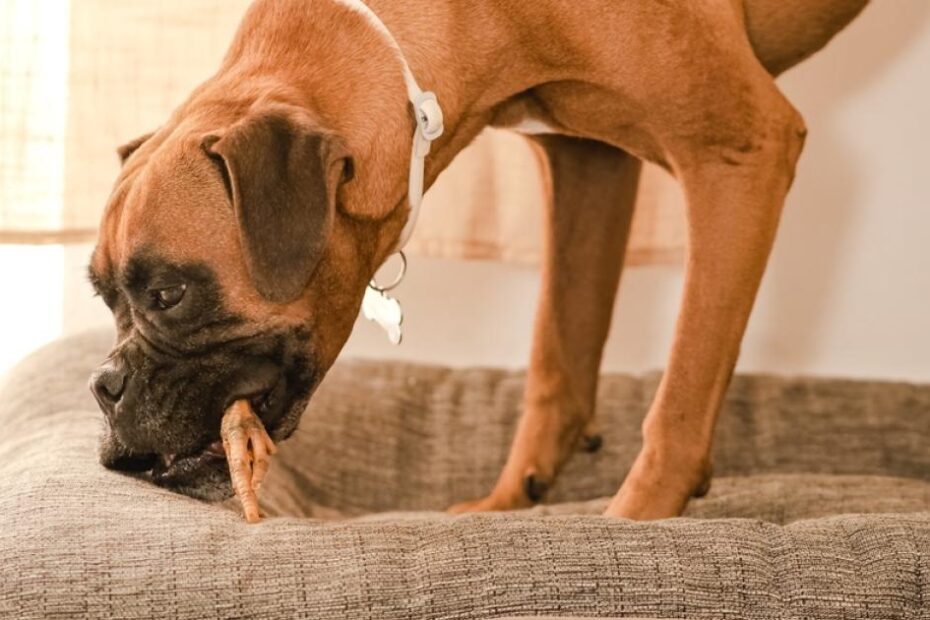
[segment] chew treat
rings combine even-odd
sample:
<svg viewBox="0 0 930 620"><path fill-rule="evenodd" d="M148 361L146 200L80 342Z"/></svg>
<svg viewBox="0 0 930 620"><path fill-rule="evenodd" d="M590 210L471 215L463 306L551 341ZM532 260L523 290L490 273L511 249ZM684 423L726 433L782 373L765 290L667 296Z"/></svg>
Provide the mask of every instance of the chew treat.
<svg viewBox="0 0 930 620"><path fill-rule="evenodd" d="M246 521L255 524L260 518L256 493L269 468L269 455L275 454L277 450L258 417L253 412L247 399L236 402L227 409L221 423L221 436L228 463L233 488L242 505Z"/></svg>

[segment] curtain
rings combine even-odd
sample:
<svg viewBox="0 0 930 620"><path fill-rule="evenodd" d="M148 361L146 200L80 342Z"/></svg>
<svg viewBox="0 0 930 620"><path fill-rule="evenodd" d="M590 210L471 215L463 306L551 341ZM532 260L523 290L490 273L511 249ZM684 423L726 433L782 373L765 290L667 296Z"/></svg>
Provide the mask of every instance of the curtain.
<svg viewBox="0 0 930 620"><path fill-rule="evenodd" d="M115 147L158 126L195 85L215 71L249 0L0 0L0 242L61 243L93 240L98 219L118 170ZM409 248L413 254L458 258L498 260L532 264L538 261L543 193L539 163L525 139L509 132L488 130L457 158L426 196L421 222ZM627 260L633 264L678 261L684 238L682 199L676 183L664 173L646 166Z"/></svg>
<svg viewBox="0 0 930 620"><path fill-rule="evenodd" d="M543 183L543 172L537 155L524 137L509 131L489 129L482 133L440 176L425 197L417 230L408 246L412 253L429 256L504 261L531 265L539 263L542 237L542 218L546 193ZM685 235L683 197L676 181L657 166L645 165L627 255L627 265L674 263L681 260Z"/></svg>
<svg viewBox="0 0 930 620"><path fill-rule="evenodd" d="M58 231L61 227L61 209L63 190L64 127L65 122L68 45L68 0L46 0L42 2L0 0L0 238L40 231Z"/></svg>

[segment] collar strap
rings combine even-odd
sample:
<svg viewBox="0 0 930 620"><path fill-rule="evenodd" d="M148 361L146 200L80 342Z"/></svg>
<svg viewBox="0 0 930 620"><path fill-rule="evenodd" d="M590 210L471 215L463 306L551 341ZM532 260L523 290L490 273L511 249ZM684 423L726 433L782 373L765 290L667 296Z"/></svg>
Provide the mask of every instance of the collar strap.
<svg viewBox="0 0 930 620"><path fill-rule="evenodd" d="M444 128L442 110L434 93L421 90L399 45L390 31L373 10L360 0L340 0L342 4L364 16L372 27L378 31L394 51L401 64L406 87L408 100L412 104L417 126L413 138L408 185L408 200L410 212L394 251L399 252L404 248L414 231L419 214L424 191L425 159L431 148L431 143L442 135Z"/></svg>
<svg viewBox="0 0 930 620"><path fill-rule="evenodd" d="M442 110L434 93L429 91L420 91L415 98L411 99L416 117L417 127L414 134L409 175L408 200L410 208L407 222L404 227L395 250L400 252L407 243L412 235L418 219L424 191L425 159L431 149L431 143L442 135L444 128Z"/></svg>

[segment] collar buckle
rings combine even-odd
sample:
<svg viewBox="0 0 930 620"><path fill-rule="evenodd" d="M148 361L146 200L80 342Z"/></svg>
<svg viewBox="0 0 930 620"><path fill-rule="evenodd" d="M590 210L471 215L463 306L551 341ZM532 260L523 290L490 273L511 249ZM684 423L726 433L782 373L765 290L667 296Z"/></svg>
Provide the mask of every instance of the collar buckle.
<svg viewBox="0 0 930 620"><path fill-rule="evenodd" d="M414 105L419 134L428 144L437 139L443 134L444 128L444 122L443 113L436 96L434 92L428 91L420 93L412 103Z"/></svg>

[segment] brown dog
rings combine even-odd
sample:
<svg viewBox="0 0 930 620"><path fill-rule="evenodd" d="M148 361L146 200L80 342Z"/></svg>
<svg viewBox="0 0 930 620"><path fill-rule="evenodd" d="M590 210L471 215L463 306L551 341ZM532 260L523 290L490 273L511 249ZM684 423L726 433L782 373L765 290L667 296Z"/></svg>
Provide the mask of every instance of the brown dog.
<svg viewBox="0 0 930 620"><path fill-rule="evenodd" d="M773 83L773 76L817 51L861 10L868 0L581 0L568 4L551 0L371 0L370 6L394 34L420 84L437 93L445 111L446 130L427 161L428 185L486 125L541 129L549 135L534 137L547 157L552 184L542 291L522 418L505 469L490 496L456 510L495 510L526 506L539 499L591 426L599 363L622 265L641 159L660 163L682 182L688 201L689 243L684 297L667 371L644 425L644 446L607 514L650 519L675 515L709 484L713 430L805 137L805 123ZM291 435L308 399L348 337L369 279L393 248L407 219L407 174L414 127L398 56L353 0L258 0L248 12L219 72L196 90L158 131L121 149L125 164L104 215L91 269L93 282L116 315L120 341L92 383L110 425L100 453L106 466L152 470L154 481L197 497L220 498L231 493L224 461L206 448L217 440L223 409L238 398L249 398L276 441Z"/></svg>

